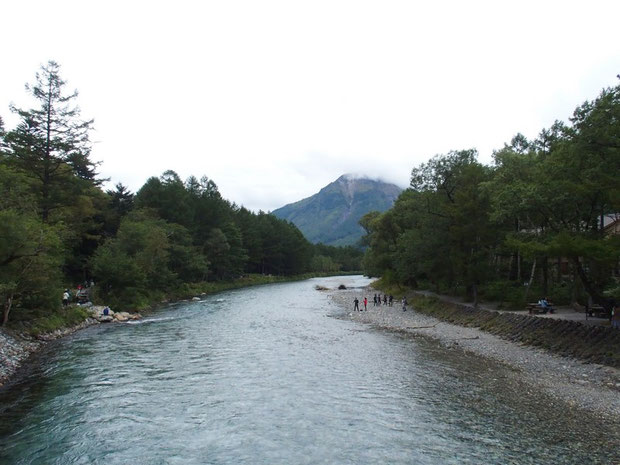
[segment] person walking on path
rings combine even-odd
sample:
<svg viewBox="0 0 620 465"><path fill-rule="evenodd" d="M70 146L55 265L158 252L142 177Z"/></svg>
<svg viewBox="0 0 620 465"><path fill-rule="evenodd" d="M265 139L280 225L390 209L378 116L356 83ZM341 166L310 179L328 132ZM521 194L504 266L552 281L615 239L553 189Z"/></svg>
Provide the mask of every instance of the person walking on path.
<svg viewBox="0 0 620 465"><path fill-rule="evenodd" d="M359 311L359 301L357 297L354 300L354 311Z"/></svg>
<svg viewBox="0 0 620 465"><path fill-rule="evenodd" d="M401 303L402 301L402 307L404 313L406 310L407 302L406 297L403 297Z"/></svg>
<svg viewBox="0 0 620 465"><path fill-rule="evenodd" d="M365 296L363 301L364 305L364 311L367 311L367 303L368 301L366 297Z"/></svg>

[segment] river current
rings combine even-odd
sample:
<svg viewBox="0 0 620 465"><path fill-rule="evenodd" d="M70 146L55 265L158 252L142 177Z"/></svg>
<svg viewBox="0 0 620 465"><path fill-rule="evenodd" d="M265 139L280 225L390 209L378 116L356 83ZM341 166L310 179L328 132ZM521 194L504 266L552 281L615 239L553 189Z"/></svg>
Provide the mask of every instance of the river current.
<svg viewBox="0 0 620 465"><path fill-rule="evenodd" d="M182 302L162 308L135 324L114 324L92 327L49 345L16 381L0 391L0 464L517 464L620 464L618 430L593 416L541 395L527 395L526 387L510 381L507 367L443 347L434 341L380 330L354 322L322 292L315 290L316 283L333 289L339 284L362 287L369 281L361 277L338 277L248 288L210 296L200 301Z"/></svg>

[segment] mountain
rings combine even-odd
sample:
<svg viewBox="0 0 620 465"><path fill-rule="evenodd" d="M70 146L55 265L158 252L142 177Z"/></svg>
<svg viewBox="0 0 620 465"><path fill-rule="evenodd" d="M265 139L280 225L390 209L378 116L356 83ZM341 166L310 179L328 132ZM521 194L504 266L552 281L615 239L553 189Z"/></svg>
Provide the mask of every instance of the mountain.
<svg viewBox="0 0 620 465"><path fill-rule="evenodd" d="M388 210L402 191L398 186L380 181L348 175L343 175L333 182L321 189L317 194L297 202L286 205L272 212L276 217L290 221L296 225L310 242L338 246L353 245L357 243L364 233L363 229L358 223L361 217L371 211L378 211L382 212Z"/></svg>

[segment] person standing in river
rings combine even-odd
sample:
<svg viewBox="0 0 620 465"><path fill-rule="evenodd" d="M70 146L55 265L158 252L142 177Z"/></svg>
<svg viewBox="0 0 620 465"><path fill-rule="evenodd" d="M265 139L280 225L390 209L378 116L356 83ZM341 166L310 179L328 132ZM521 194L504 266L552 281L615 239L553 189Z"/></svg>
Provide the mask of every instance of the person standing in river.
<svg viewBox="0 0 620 465"><path fill-rule="evenodd" d="M388 304L391 308L393 304L393 295L389 295L389 304Z"/></svg>
<svg viewBox="0 0 620 465"><path fill-rule="evenodd" d="M359 301L357 297L354 300L354 311L359 311Z"/></svg>
<svg viewBox="0 0 620 465"><path fill-rule="evenodd" d="M368 303L367 297L364 297L363 304L364 302L364 311L367 311L367 301Z"/></svg>
<svg viewBox="0 0 620 465"><path fill-rule="evenodd" d="M373 306L376 306L377 304L377 295L375 292L373 300Z"/></svg>
<svg viewBox="0 0 620 465"><path fill-rule="evenodd" d="M388 299L387 294L384 294L383 299L383 304L387 306L388 303L387 300Z"/></svg>

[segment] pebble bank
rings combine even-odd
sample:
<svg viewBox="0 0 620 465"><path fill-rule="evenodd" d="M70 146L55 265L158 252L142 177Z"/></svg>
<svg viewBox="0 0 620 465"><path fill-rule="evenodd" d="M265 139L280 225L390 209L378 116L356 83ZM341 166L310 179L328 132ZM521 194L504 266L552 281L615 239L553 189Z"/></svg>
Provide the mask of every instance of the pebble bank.
<svg viewBox="0 0 620 465"><path fill-rule="evenodd" d="M620 371L617 367L603 365L556 354L542 348L525 344L523 339L513 340L495 335L475 327L467 327L445 321L416 311L409 306L407 311L403 312L400 303L395 302L393 307L381 305L375 307L370 303L367 311L353 311L353 301L356 296L360 300L376 291L372 289L351 289L343 290L328 290L331 299L345 311L348 318L384 329L406 333L414 337L432 338L450 349L473 353L481 357L481 362L485 359L491 359L509 366L515 377L514 381L525 382L529 387L523 395L535 395L540 389L573 407L587 409L616 420L620 417ZM537 317L524 317L533 319Z"/></svg>
<svg viewBox="0 0 620 465"><path fill-rule="evenodd" d="M64 328L48 333L42 334L36 337L30 336L22 333L18 333L0 328L0 386L3 386L18 370L31 355L39 350L45 343L68 335L83 328L102 323L113 322L123 322L141 318L140 314L123 312L115 312L104 306L90 306L88 309L90 316L80 324L69 328Z"/></svg>

